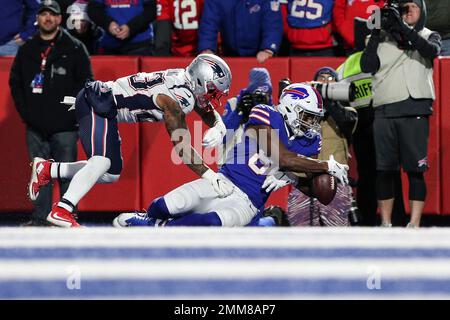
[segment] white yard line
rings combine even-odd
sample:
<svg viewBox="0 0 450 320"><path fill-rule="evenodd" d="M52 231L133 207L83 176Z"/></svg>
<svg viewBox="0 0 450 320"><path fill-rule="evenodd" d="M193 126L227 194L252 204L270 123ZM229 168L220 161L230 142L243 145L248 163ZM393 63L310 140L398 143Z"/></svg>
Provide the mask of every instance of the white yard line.
<svg viewBox="0 0 450 320"><path fill-rule="evenodd" d="M364 281L373 273L377 273L382 279L407 279L411 278L430 279L441 279L450 280L450 259L435 259L431 260L425 259L396 260L370 259L330 259L324 260L305 259L279 260L272 259L256 260L246 259L232 260L223 259L213 260L200 259L164 260L109 260L105 262L99 260L53 260L49 261L35 260L13 260L0 262L0 280L29 279L37 280L66 279L70 273L79 272L82 279L240 279L244 280L257 279L325 279L329 278L340 279L360 279Z"/></svg>
<svg viewBox="0 0 450 320"><path fill-rule="evenodd" d="M341 247L362 248L450 248L450 229L436 228L413 230L401 228L386 229L376 228L238 228L234 229L222 228L139 228L120 230L109 228L86 228L77 230L32 228L0 228L0 248L19 247L132 247L140 248L151 247L214 247L281 248L337 248Z"/></svg>

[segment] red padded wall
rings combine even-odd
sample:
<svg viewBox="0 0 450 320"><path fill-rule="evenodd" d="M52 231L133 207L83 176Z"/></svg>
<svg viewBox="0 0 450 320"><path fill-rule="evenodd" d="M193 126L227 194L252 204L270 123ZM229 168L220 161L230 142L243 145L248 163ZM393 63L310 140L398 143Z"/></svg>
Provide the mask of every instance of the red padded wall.
<svg viewBox="0 0 450 320"><path fill-rule="evenodd" d="M27 196L27 184L30 174L28 165L30 161L28 157L25 138L25 127L20 118L16 110L10 93L9 84L9 78L10 70L13 58L7 57L0 57L0 86L3 90L0 90L0 149L1 151L0 164L1 171L0 176L0 211L10 212L13 211L31 211L32 206Z"/></svg>
<svg viewBox="0 0 450 320"><path fill-rule="evenodd" d="M440 60L440 121L439 125L441 133L440 149L441 169L441 188L442 210L442 214L450 214L450 168L448 165L450 162L450 89L450 57L442 58Z"/></svg>
<svg viewBox="0 0 450 320"><path fill-rule="evenodd" d="M305 58L290 58L290 74L292 82L310 81L312 80L316 71L320 68L326 66L331 67L336 69L341 63L345 61L345 58L322 57L311 57Z"/></svg>
<svg viewBox="0 0 450 320"><path fill-rule="evenodd" d="M140 172L139 129L139 124L119 124L119 130L122 141L122 154L124 167L119 182L112 184L97 184L82 200L79 205L79 209L83 211L115 211L132 210L139 208L140 192L140 182L141 176ZM138 72L139 68L139 58L135 57L98 57L92 57L92 65L95 79L107 81ZM85 154L79 143L79 159L87 159Z"/></svg>

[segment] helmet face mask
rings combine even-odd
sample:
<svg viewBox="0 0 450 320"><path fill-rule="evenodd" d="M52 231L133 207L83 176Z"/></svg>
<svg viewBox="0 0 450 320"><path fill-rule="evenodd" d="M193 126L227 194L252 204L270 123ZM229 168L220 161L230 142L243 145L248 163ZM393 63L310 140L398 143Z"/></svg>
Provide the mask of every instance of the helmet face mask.
<svg viewBox="0 0 450 320"><path fill-rule="evenodd" d="M298 115L298 119L300 130L303 134L310 130L315 131L319 131L320 129L320 123L322 116L303 110L299 107Z"/></svg>
<svg viewBox="0 0 450 320"><path fill-rule="evenodd" d="M187 73L193 87L197 103L199 107L208 110L219 107L221 105L220 101L221 97L228 95L231 82L231 72L225 61L215 55L209 54L202 54L197 56L187 68Z"/></svg>
<svg viewBox="0 0 450 320"><path fill-rule="evenodd" d="M313 88L304 84L291 84L284 89L280 98L280 103L277 110L282 114L285 121L293 134L292 138L306 135L310 133L313 134L320 132L320 121L324 114L323 103L319 93Z"/></svg>

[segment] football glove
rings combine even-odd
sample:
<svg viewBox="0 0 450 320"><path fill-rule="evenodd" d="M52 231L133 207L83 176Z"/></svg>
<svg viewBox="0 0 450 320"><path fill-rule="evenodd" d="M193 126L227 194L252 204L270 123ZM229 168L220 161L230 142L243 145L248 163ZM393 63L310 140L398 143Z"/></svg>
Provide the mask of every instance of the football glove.
<svg viewBox="0 0 450 320"><path fill-rule="evenodd" d="M203 138L203 144L202 142L203 147L210 148L215 147L223 143L223 138L224 138L226 134L226 128L223 122L222 121L218 121L215 125L207 130Z"/></svg>
<svg viewBox="0 0 450 320"><path fill-rule="evenodd" d="M224 198L228 196L232 193L234 189L234 185L231 183L221 178L217 173L210 169L208 169L202 176L202 178L210 182L214 189L217 194L218 194L219 198Z"/></svg>
<svg viewBox="0 0 450 320"><path fill-rule="evenodd" d="M294 175L290 176L286 173L278 171L275 174L267 176L262 186L262 190L263 188L268 193L273 192L290 184L296 184L298 180Z"/></svg>
<svg viewBox="0 0 450 320"><path fill-rule="evenodd" d="M349 166L347 165L342 164L334 160L334 156L330 154L330 158L327 162L328 166L328 173L331 175L335 176L340 182L344 184L348 184L348 180L347 171L349 170Z"/></svg>

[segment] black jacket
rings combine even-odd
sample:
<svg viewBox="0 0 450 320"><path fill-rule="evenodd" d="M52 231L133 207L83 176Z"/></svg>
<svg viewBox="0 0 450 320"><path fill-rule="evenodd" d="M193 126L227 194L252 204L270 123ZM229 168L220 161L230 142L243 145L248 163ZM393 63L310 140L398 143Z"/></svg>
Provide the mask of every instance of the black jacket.
<svg viewBox="0 0 450 320"><path fill-rule="evenodd" d="M51 134L57 132L76 130L76 120L74 111L68 111L68 106L60 103L66 95L75 96L83 87L86 80L93 78L92 70L88 52L82 43L61 29L57 35L54 47L51 51L47 61L44 77L43 94L32 93L31 83L35 76L40 73L41 53L46 49L46 43L37 34L23 45L19 49L12 66L9 81L12 95L18 112L25 123L42 134Z"/></svg>

